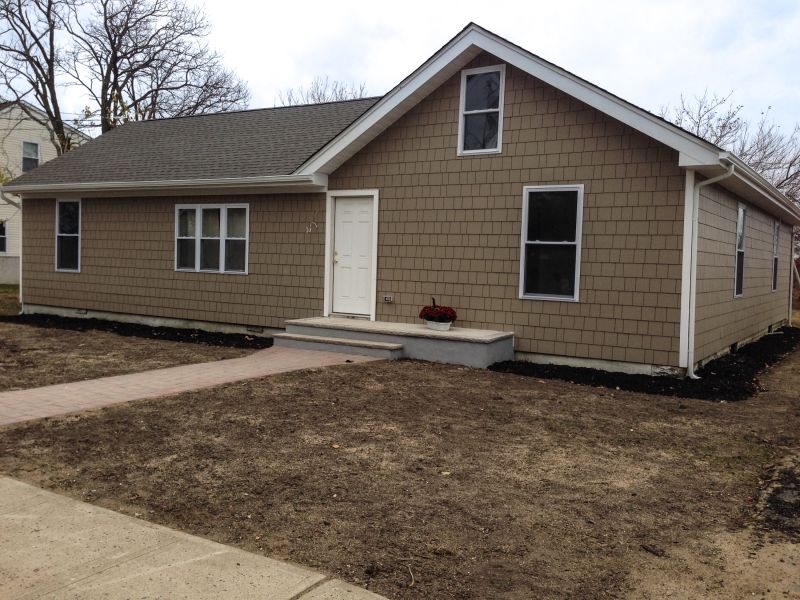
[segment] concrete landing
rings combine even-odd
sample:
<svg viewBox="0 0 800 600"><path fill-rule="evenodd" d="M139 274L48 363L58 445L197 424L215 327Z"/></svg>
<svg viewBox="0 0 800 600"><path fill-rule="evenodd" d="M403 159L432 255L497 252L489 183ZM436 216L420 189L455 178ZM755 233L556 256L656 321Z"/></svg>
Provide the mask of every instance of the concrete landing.
<svg viewBox="0 0 800 600"><path fill-rule="evenodd" d="M17 600L54 599L89 600L179 598L198 600L210 599L263 600L380 600L384 597L305 568L253 554L55 494L10 478L0 477L0 596Z"/></svg>
<svg viewBox="0 0 800 600"><path fill-rule="evenodd" d="M316 317L286 321L286 332L289 336L328 337L328 345L318 349L335 350L330 344L331 338L343 338L351 341L367 341L402 346L402 356L407 358L464 365L473 367L484 368L494 363L514 359L514 333L508 332L468 328L454 326L448 331L431 330L421 323L399 323L337 317ZM352 344L348 351L355 353L356 348ZM279 335L275 339L280 342Z"/></svg>

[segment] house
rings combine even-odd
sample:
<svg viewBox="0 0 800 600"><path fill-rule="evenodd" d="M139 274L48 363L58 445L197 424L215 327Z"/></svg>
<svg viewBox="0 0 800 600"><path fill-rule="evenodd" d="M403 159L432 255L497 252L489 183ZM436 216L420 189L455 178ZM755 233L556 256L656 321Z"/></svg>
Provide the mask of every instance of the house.
<svg viewBox="0 0 800 600"><path fill-rule="evenodd" d="M362 351L480 365L510 357L635 372L689 374L699 365L790 320L791 237L800 209L735 156L471 23L396 87L379 98L127 124L9 183L8 189L24 198L23 311L276 333L281 344L330 348L337 344ZM445 333L424 333L417 313L432 297L458 310L458 328Z"/></svg>
<svg viewBox="0 0 800 600"><path fill-rule="evenodd" d="M0 187L3 182L34 169L40 164L57 157L57 151L51 139L49 130L37 120L31 118L17 103L0 101ZM22 221L21 208L16 202L12 203L0 195L0 284L14 284L19 283ZM77 145L89 139L85 134L69 128ZM40 113L36 108L26 105L27 109Z"/></svg>

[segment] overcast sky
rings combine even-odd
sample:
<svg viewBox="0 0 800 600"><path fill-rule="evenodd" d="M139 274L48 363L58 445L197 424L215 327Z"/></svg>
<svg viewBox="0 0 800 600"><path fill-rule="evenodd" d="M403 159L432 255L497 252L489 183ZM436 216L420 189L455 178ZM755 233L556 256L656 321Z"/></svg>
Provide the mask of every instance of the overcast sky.
<svg viewBox="0 0 800 600"><path fill-rule="evenodd" d="M249 83L252 94L251 108L274 106L279 90L308 84L316 75L365 83L371 96L386 93L471 21L646 109L657 111L663 104L674 104L682 94L697 95L707 89L724 95L731 91L748 116L757 119L761 110L771 106L774 119L786 129L800 120L800 0L727 0L723 2L702 0L576 1L572 0L503 2L498 0L444 2L408 0L398 2L308 1L196 0L205 8L213 29L210 44L223 54L227 64Z"/></svg>

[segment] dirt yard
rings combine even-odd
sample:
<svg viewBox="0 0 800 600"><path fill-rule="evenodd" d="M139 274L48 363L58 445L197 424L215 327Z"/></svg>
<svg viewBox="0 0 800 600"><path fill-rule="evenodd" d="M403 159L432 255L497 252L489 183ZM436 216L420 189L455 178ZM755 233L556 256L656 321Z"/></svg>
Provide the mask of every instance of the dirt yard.
<svg viewBox="0 0 800 600"><path fill-rule="evenodd" d="M0 322L0 392L35 387L186 364L238 357L247 354L251 350L124 336L102 331L83 331ZM16 299L18 291L16 286L0 286L0 315L15 315L19 309Z"/></svg>
<svg viewBox="0 0 800 600"><path fill-rule="evenodd" d="M398 599L663 598L783 598L800 596L800 490L796 489L800 445L800 359L798 352L763 377L766 390L750 400L732 403L666 398L486 371L409 361L381 362L293 373L162 399L115 406L97 412L27 424L0 431L0 472L97 504L269 556L292 560Z"/></svg>

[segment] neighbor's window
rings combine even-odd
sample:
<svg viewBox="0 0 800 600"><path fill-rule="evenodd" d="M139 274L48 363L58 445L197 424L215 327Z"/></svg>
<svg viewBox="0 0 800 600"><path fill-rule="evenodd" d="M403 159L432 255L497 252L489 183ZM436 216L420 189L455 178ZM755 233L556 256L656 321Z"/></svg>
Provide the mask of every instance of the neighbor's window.
<svg viewBox="0 0 800 600"><path fill-rule="evenodd" d="M7 252L7 243L6 222L4 221L0 221L0 252Z"/></svg>
<svg viewBox="0 0 800 600"><path fill-rule="evenodd" d="M505 72L505 65L462 70L460 109L459 142L458 154L474 154L500 151L502 144L502 126Z"/></svg>
<svg viewBox="0 0 800 600"><path fill-rule="evenodd" d="M22 167L23 172L29 171L35 168L39 165L39 144L31 142L23 142Z"/></svg>
<svg viewBox="0 0 800 600"><path fill-rule="evenodd" d="M523 193L522 238L521 251L520 298L578 301L579 296L578 288L580 265L583 185L552 186L525 187Z"/></svg>
<svg viewBox="0 0 800 600"><path fill-rule="evenodd" d="M176 255L175 264L177 270L234 273L246 273L248 265L248 205L179 205L176 209Z"/></svg>
<svg viewBox="0 0 800 600"><path fill-rule="evenodd" d="M56 269L60 271L80 271L80 238L81 216L81 201L57 201L56 248Z"/></svg>
<svg viewBox="0 0 800 600"><path fill-rule="evenodd" d="M735 275L735 297L743 296L743 286L745 258L746 222L746 209L743 205L739 205L738 210L736 236L736 252Z"/></svg>
<svg viewBox="0 0 800 600"><path fill-rule="evenodd" d="M775 220L773 234L773 260L772 283L772 292L776 291L778 287L779 252L780 230L780 221Z"/></svg>

